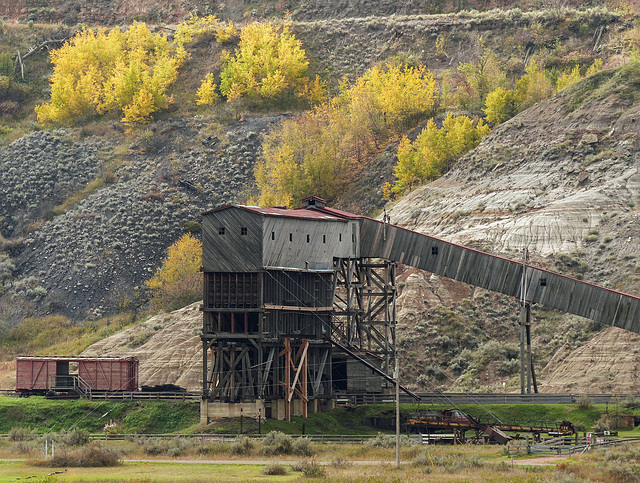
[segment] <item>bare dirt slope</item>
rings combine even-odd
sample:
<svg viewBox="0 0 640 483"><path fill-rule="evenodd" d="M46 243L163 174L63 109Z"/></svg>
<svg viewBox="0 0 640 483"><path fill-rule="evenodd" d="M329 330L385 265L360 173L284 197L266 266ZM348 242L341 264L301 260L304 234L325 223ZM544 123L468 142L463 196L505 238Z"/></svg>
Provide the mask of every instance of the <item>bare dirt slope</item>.
<svg viewBox="0 0 640 483"><path fill-rule="evenodd" d="M544 370L542 374L542 381L541 392L559 393L570 392L601 393L640 393L640 335L631 333L614 327L608 327L583 346L573 351L559 350Z"/></svg>
<svg viewBox="0 0 640 483"><path fill-rule="evenodd" d="M201 390L202 362L200 334L202 325L202 314L199 308L202 302L197 302L181 309L152 317L144 322L92 345L80 355L87 356L134 356L140 359L139 374L139 384L152 386L166 384L174 384L191 391Z"/></svg>

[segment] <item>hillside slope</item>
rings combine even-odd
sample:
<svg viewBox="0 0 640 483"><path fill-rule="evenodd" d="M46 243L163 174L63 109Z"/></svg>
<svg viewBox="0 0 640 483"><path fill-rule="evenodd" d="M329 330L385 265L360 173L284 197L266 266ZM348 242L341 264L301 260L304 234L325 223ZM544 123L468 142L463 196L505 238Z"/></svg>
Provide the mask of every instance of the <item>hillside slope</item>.
<svg viewBox="0 0 640 483"><path fill-rule="evenodd" d="M390 211L393 222L421 232L519 259L523 248L528 247L533 262L576 277L634 294L640 294L638 237L640 233L640 175L638 171L640 160L640 65L636 61L618 69L603 72L566 90L498 127L451 171L440 179L418 189L398 202ZM517 366L517 306L495 314L497 300L487 300L485 292L471 289L472 295L444 321L441 313L426 301L431 290L427 285L421 293L413 293L412 299L425 299L425 306L408 309L400 305L400 320L413 319L422 323L408 324L403 343L408 351L417 351L435 337L452 337L451 321L463 315L473 325L466 331L471 334L481 324L480 348L459 346L448 351L438 348L423 363L435 365L440 378L431 377L424 382L467 387L472 376L485 385L502 381L515 385ZM539 373L556 349L561 351L542 373L541 390L555 392L590 391L638 392L640 384L634 375L640 358L636 351L629 351L631 337L610 329L581 348L599 326L536 308L532 331ZM511 345L500 357L488 356L481 361L483 343L489 348L488 334ZM477 359L470 364L459 354L466 348L476 351ZM612 357L592 357L594 347ZM451 364L460 362L474 367L452 368Z"/></svg>

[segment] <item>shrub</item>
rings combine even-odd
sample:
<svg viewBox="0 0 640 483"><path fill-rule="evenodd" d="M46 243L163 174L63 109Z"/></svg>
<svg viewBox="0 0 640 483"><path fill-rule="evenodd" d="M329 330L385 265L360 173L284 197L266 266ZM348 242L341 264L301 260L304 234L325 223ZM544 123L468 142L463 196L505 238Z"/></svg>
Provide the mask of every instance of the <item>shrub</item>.
<svg viewBox="0 0 640 483"><path fill-rule="evenodd" d="M266 455L271 455L292 454L293 448L293 442L291 437L279 431L272 431L262 440L262 453Z"/></svg>
<svg viewBox="0 0 640 483"><path fill-rule="evenodd" d="M18 428L12 428L9 433L9 439L12 441L31 441L36 439L37 435L34 429L28 428L22 428L16 427Z"/></svg>
<svg viewBox="0 0 640 483"><path fill-rule="evenodd" d="M300 471L304 477L313 478L319 478L325 476L326 472L324 468L312 460L310 461L302 461L292 467L295 471Z"/></svg>
<svg viewBox="0 0 640 483"><path fill-rule="evenodd" d="M200 86L197 91L197 96L196 105L209 105L213 103L218 100L218 95L216 91L217 86L214 81L214 75L211 73L209 73L202 82Z"/></svg>
<svg viewBox="0 0 640 483"><path fill-rule="evenodd" d="M21 454L29 454L35 450L36 448L36 444L32 442L23 441L19 441L19 442L12 446L11 450L15 452L17 452Z"/></svg>
<svg viewBox="0 0 640 483"><path fill-rule="evenodd" d="M309 438L303 437L299 437L301 438L296 438L293 442L292 453L296 455L305 456L311 456L313 453L311 446L311 442Z"/></svg>
<svg viewBox="0 0 640 483"><path fill-rule="evenodd" d="M104 448L97 444L92 445L69 451L65 450L60 450L56 452L55 457L47 460L41 460L35 463L38 466L55 467L104 467L120 465L119 454L111 449Z"/></svg>
<svg viewBox="0 0 640 483"><path fill-rule="evenodd" d="M168 445L166 441L162 439L156 438L147 438L142 441L142 447L144 452L149 455L157 455L166 453L168 449Z"/></svg>
<svg viewBox="0 0 640 483"><path fill-rule="evenodd" d="M202 226L199 222L195 221L188 221L184 223L184 231L190 233L194 234L201 233L202 231Z"/></svg>
<svg viewBox="0 0 640 483"><path fill-rule="evenodd" d="M76 428L64 434L59 438L61 442L69 446L82 446L88 444L90 439L90 435L88 431L81 429Z"/></svg>
<svg viewBox="0 0 640 483"><path fill-rule="evenodd" d="M593 405L588 396L584 394L583 394L578 397L578 398L576 402L578 408L583 409L592 409Z"/></svg>
<svg viewBox="0 0 640 483"><path fill-rule="evenodd" d="M286 468L284 465L277 463L272 463L264 468L263 473L266 475L285 475L287 472Z"/></svg>
<svg viewBox="0 0 640 483"><path fill-rule="evenodd" d="M242 455L250 453L254 449L255 445L254 441L250 438L246 436L241 436L236 438L229 451L231 455Z"/></svg>
<svg viewBox="0 0 640 483"><path fill-rule="evenodd" d="M367 441L366 444L369 446L375 447L390 448L395 446L395 436L381 433L379 431L376 437Z"/></svg>

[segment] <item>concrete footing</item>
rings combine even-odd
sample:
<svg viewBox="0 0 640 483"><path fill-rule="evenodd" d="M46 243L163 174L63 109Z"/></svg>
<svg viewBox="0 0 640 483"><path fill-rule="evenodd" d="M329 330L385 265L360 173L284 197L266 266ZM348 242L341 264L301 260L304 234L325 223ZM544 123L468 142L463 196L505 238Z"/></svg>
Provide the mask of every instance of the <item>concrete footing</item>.
<svg viewBox="0 0 640 483"><path fill-rule="evenodd" d="M212 420L218 418L227 418L240 417L241 413L245 417L256 418L260 416L263 418L271 418L281 420L285 420L285 410L286 404L285 400L281 400L270 401L265 404L265 400L258 400L250 402L233 403L211 402L205 400L201 400L200 407L200 424L207 424ZM307 410L309 414L331 410L335 407L335 400L320 401L318 400L311 400L307 405ZM303 416L303 401L299 399L294 399L291 403L291 412L292 416Z"/></svg>

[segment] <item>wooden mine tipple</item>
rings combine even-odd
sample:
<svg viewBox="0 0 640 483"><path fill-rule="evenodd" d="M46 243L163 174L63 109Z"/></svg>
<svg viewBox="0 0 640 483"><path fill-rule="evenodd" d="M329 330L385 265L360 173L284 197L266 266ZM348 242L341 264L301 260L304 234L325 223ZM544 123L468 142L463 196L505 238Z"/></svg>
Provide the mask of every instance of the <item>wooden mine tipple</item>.
<svg viewBox="0 0 640 483"><path fill-rule="evenodd" d="M16 391L24 395L37 394L60 393L83 396L93 392L138 391L138 359L134 357L121 358L111 357L46 357L31 356L29 357L18 357L16 361Z"/></svg>
<svg viewBox="0 0 640 483"><path fill-rule="evenodd" d="M323 199L308 197L302 209L268 208L228 205L203 213L204 314L203 319L203 422L213 416L249 415L284 418L331 406L337 391L379 393L390 387L396 336L395 302L396 298L395 271L398 262L479 287L516 297L522 301L521 340L521 386L524 393L524 372L530 392L531 366L529 304L538 303L640 333L640 298L603 288L529 265L475 250L373 219L326 207ZM347 364L347 356L358 361L359 365ZM525 338L528 346L525 365Z"/></svg>

